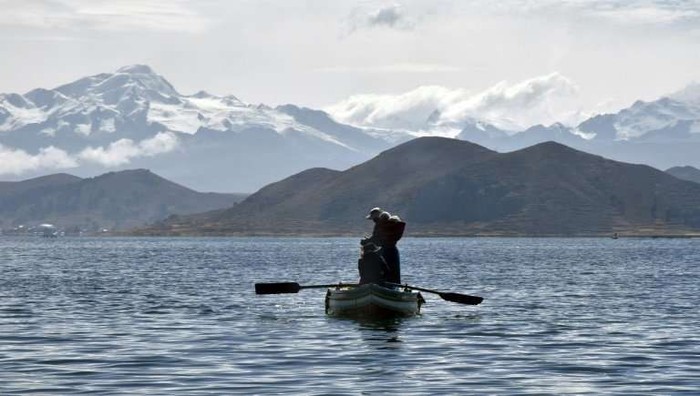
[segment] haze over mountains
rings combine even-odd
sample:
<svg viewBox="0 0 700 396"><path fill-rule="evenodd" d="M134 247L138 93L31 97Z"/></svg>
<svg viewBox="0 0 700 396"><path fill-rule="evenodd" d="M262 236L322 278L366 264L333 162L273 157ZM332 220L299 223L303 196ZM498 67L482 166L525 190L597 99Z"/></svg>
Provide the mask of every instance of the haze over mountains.
<svg viewBox="0 0 700 396"><path fill-rule="evenodd" d="M685 166L683 167L674 167L666 170L666 172L680 179L691 181L698 183L700 183L700 169L695 168L691 166Z"/></svg>
<svg viewBox="0 0 700 396"><path fill-rule="evenodd" d="M61 229L71 232L96 232L107 228L109 231L126 229L145 225L165 218L173 214L188 214L229 207L243 199L244 195L212 193L200 193L164 179L146 170L138 169L118 172L111 172L97 177L84 179L68 174L55 174L18 182L0 182L0 231L15 229L20 226L28 227L43 223L50 223Z"/></svg>
<svg viewBox="0 0 700 396"><path fill-rule="evenodd" d="M401 215L409 224L407 232L411 235L610 235L614 232L632 235L700 234L700 184L679 179L649 166L624 163L585 153L554 142L547 142L509 153L499 153L469 142L435 137L427 137L413 140L386 151L371 160L342 172L320 168L310 169L267 186L232 208L188 216L175 216L142 231L146 234L186 235L191 234L231 235L236 234L342 234L361 235L372 227L363 217L370 206L380 206Z"/></svg>
<svg viewBox="0 0 700 396"><path fill-rule="evenodd" d="M233 96L217 96L202 92L191 95L182 95L164 78L145 65L123 67L115 72L86 77L53 89L36 89L24 94L0 94L0 180L19 180L66 170L80 176L91 176L111 170L146 168L169 179L200 191L253 192L267 184L309 168L322 167L341 170L368 160L381 151L417 136L428 135L455 136L501 152L516 150L546 141L554 141L611 158L665 168L686 165L700 166L700 85L690 85L685 90L651 102L637 102L615 114L596 115L573 127L560 124L533 126L523 131L501 129L493 125L491 116L468 113L458 117L436 104L419 103L422 112L404 111L384 112L380 128L361 117L351 117L357 125L342 124L338 112L331 114L290 104L274 108L248 104ZM423 122L415 119L417 113L425 115ZM358 110L370 114L372 108ZM354 111L351 105L342 111Z"/></svg>

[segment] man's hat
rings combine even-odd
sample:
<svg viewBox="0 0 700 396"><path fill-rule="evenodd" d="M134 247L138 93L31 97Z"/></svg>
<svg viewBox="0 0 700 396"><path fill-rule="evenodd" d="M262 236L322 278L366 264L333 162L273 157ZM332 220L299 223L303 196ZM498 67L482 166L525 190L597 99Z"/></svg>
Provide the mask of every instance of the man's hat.
<svg viewBox="0 0 700 396"><path fill-rule="evenodd" d="M371 209L369 213L366 217L366 219L374 219L378 217L382 212L381 208L377 207Z"/></svg>

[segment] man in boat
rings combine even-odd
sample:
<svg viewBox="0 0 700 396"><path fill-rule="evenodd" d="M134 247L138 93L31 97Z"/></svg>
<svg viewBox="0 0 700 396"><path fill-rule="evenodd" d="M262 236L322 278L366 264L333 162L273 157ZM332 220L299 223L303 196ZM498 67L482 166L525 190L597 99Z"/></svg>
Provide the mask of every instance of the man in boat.
<svg viewBox="0 0 700 396"><path fill-rule="evenodd" d="M391 283L401 284L400 259L399 252L396 245L401 238L405 229L405 223L397 216L393 216L388 212L384 211L377 207L372 209L369 213L366 218L373 220L375 224L373 230L372 235L364 240L381 246L381 254L390 269L386 280Z"/></svg>
<svg viewBox="0 0 700 396"><path fill-rule="evenodd" d="M360 284L375 283L379 284L388 280L387 277L389 270L388 266L380 252L382 248L371 242L368 242L362 245L360 258L358 261L358 270L360 274Z"/></svg>

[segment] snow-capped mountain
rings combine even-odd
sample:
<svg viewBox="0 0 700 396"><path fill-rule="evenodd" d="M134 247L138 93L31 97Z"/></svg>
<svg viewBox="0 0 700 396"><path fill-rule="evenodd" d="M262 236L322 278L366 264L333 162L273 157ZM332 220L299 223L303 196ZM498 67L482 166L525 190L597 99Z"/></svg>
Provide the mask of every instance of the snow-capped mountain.
<svg viewBox="0 0 700 396"><path fill-rule="evenodd" d="M335 123L322 112L290 106L275 109L262 105L248 105L234 96L215 96L202 91L193 95L182 95L164 78L145 65L123 67L115 72L86 77L54 89L36 89L24 94L0 94L0 157L8 159L6 166L0 166L0 175L26 176L50 170L76 168L78 174L102 171L106 168L149 165L166 176L200 189L226 191L234 189L251 191L290 172L308 166L348 166L368 158L389 145L355 128ZM234 176L233 167L239 167L247 170ZM228 169L230 176L222 175L224 169Z"/></svg>
<svg viewBox="0 0 700 396"><path fill-rule="evenodd" d="M180 95L169 82L145 65L135 65L122 68L115 73L103 74L87 77L51 90L37 89L22 95L14 94L0 95L1 132L17 132L34 131L37 137L43 137L48 142L63 143L57 136L67 137L71 134L89 141L101 142L109 135L133 138L148 138L159 132L194 134L202 128L215 131L239 131L252 128L270 129L282 134L292 130L339 145L344 146L344 142L319 130L298 122L290 115L265 106L257 106L244 103L234 96L217 97L202 91L193 95Z"/></svg>
<svg viewBox="0 0 700 396"><path fill-rule="evenodd" d="M557 122L549 126L537 125L519 132L505 131L482 121L470 120L464 123L462 131L457 137L477 143L498 151L509 151L521 149L545 141L554 141L589 152L624 161L648 164L663 169L673 166L688 164L700 164L700 84L692 84L683 90L651 102L637 101L631 106L613 114L602 114L594 116L575 126L567 126Z"/></svg>
<svg viewBox="0 0 700 396"><path fill-rule="evenodd" d="M670 95L651 102L637 101L630 107L622 110L615 114L597 116L582 123L579 127L582 131L592 133L599 139L630 140L642 139L647 140L653 134L656 140L677 139L680 133L690 140L700 139L700 96L700 85L694 85L687 88L679 93Z"/></svg>
<svg viewBox="0 0 700 396"><path fill-rule="evenodd" d="M431 135L457 137L500 151L511 151L549 140L619 160L649 164L663 169L680 165L700 166L700 84L689 85L686 89L651 102L639 101L617 113L596 115L573 127L558 123L531 126L522 130L504 129L497 125L511 125L509 109L516 108L511 99L525 103L518 92L551 92L551 85L569 87L568 80L558 75L526 84L514 93L509 90L491 90L475 99L459 91L446 91L452 112L446 115L440 111L442 90L421 90L395 98L379 96L344 103L339 114L371 114L374 125L349 125L323 111L288 105L273 107L246 103L233 95L219 96L201 92L191 95L181 94L164 78L145 65L133 65L108 73L91 76L51 89L36 89L24 94L0 94L0 179L15 180L68 170L80 176L92 176L112 170L147 168L170 179L200 191L253 192L264 185L308 168L325 167L341 170L369 159L380 151L417 136ZM520 119L551 101L535 100ZM398 117L411 123L391 121ZM362 111L352 110L363 103Z"/></svg>

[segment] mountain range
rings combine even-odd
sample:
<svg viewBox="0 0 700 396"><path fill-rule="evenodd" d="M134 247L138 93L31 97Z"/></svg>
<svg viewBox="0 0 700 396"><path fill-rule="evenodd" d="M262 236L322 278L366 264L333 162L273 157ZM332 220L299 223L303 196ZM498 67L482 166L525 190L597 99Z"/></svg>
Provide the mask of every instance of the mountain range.
<svg viewBox="0 0 700 396"><path fill-rule="evenodd" d="M0 94L0 156L9 160L0 166L0 173L16 178L42 174L59 169L70 169L79 176L103 173L105 169L115 170L142 167L201 191L254 191L263 185L312 166L346 167L366 159L378 150L389 147L389 143L374 137L357 128L336 123L325 113L290 105L274 108L243 103L234 96L214 96L202 91L192 95L182 95L167 81L147 66L135 65L122 68L115 72L87 77L53 89L36 89L24 94Z"/></svg>
<svg viewBox="0 0 700 396"><path fill-rule="evenodd" d="M684 165L700 166L700 84L690 85L684 90L650 102L639 101L617 113L596 115L575 126L559 124L534 126L522 131L505 131L476 118L450 122L450 131L446 132L438 108L415 130L407 130L404 123L397 121L397 128L376 128L343 124L324 111L289 104L275 107L249 104L232 95L218 96L203 92L187 95L179 93L167 80L145 65L133 65L108 73L97 74L51 89L38 88L23 94L0 94L0 179L19 180L67 170L81 177L134 168L147 168L164 177L199 191L252 192L265 185L309 168L322 167L341 170L356 165L397 144L422 135L449 134L500 152L517 150L546 141L554 141L582 150L622 161L648 164L661 169Z"/></svg>
<svg viewBox="0 0 700 396"><path fill-rule="evenodd" d="M15 182L0 182L0 229L9 232L43 223L50 223L61 229L71 232L94 232L106 229L110 231L126 229L145 225L165 218L174 214L188 214L228 207L246 197L239 194L200 193L167 180L147 170L138 169L118 172L112 172L93 178L82 178L67 174L56 174Z"/></svg>
<svg viewBox="0 0 700 396"><path fill-rule="evenodd" d="M688 164L700 167L700 95L700 84L692 84L683 91L649 102L637 101L630 107L613 114L596 115L575 126L567 126L557 123L548 126L536 125L522 131L514 132L501 130L491 125L475 121L465 126L457 138L474 142L498 151L512 151L545 141L554 141L576 148L622 161L650 165L661 169Z"/></svg>
<svg viewBox="0 0 700 396"><path fill-rule="evenodd" d="M216 235L257 234L263 235L336 234L361 235L372 228L363 217L370 207L379 206L398 214L408 222L407 234L414 235L526 235L538 236L559 235L610 235L615 232L631 235L700 234L700 184L680 179L648 166L624 163L579 151L555 142L540 143L527 148L507 153L500 153L472 143L448 138L426 137L416 139L387 150L370 160L344 171L316 168L307 170L265 187L233 207L189 216L173 216L141 231L141 234L187 235L194 234Z"/></svg>

